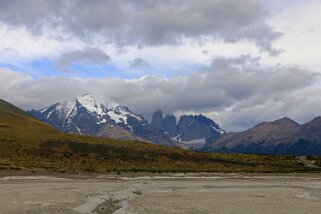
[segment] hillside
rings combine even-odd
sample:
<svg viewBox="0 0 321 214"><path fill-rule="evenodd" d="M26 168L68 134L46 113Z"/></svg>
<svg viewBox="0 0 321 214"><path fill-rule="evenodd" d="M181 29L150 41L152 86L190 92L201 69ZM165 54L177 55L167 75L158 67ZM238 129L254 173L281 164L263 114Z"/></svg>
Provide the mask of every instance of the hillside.
<svg viewBox="0 0 321 214"><path fill-rule="evenodd" d="M311 121L301 125L288 118L284 118L274 121L261 123L245 131L237 133L228 134L222 137L217 141L213 143L205 149L206 151L221 152L235 152L259 154L271 154L294 155L321 155L321 136L320 132L321 128L321 117L316 117Z"/></svg>
<svg viewBox="0 0 321 214"><path fill-rule="evenodd" d="M0 100L0 165L2 169L33 168L44 168L55 171L64 172L97 172L104 173L112 171L134 171L163 172L276 172L281 172L302 171L306 170L304 167L300 166L294 157L281 156L231 154L212 154L198 153L178 148L155 145L141 142L133 142L67 134L59 132L47 125L30 116L23 111L8 103Z"/></svg>

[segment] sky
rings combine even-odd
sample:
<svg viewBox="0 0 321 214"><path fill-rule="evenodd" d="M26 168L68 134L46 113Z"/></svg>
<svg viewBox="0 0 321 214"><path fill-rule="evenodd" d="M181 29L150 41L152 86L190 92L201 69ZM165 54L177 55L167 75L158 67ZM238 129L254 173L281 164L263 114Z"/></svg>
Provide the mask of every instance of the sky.
<svg viewBox="0 0 321 214"><path fill-rule="evenodd" d="M321 114L321 1L317 0L200 0L116 0L9 0L0 0L0 98L10 102L26 110L43 108L54 103L71 100L87 92L108 104L117 103L126 105L134 111L150 119L153 112L160 109L166 114L173 114L178 117L183 114L203 114L218 122L226 131L240 131L251 127L263 121L271 121L284 117L289 117L300 123L304 123Z"/></svg>

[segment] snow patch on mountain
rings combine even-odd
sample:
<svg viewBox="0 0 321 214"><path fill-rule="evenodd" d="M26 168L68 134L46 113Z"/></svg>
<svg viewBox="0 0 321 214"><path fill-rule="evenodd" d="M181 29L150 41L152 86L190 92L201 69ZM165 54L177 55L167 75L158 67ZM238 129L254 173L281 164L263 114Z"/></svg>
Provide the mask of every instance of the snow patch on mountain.
<svg viewBox="0 0 321 214"><path fill-rule="evenodd" d="M51 110L46 118L49 119L52 113L52 112Z"/></svg>
<svg viewBox="0 0 321 214"><path fill-rule="evenodd" d="M212 129L218 132L222 135L226 133L225 132L223 129L219 128L218 129L218 124L217 127L213 126L211 126Z"/></svg>
<svg viewBox="0 0 321 214"><path fill-rule="evenodd" d="M76 109L76 102L62 102L64 103L55 104L47 109L45 112L48 110L51 110L48 113L47 118L49 118L53 112L54 111L56 111L60 117L66 118L68 122L68 120L69 118L76 114L75 107Z"/></svg>
<svg viewBox="0 0 321 214"><path fill-rule="evenodd" d="M117 113L113 111L109 111L107 114L109 115L111 119L115 121L115 123L122 123L127 124L127 116L119 113Z"/></svg>
<svg viewBox="0 0 321 214"><path fill-rule="evenodd" d="M79 127L74 123L74 125L79 133L81 136L82 134L81 129L77 128Z"/></svg>
<svg viewBox="0 0 321 214"><path fill-rule="evenodd" d="M196 139L187 141L183 141L180 139L177 141L188 145L204 145L206 143L206 139L204 138L198 138L200 139Z"/></svg>
<svg viewBox="0 0 321 214"><path fill-rule="evenodd" d="M103 116L104 114L104 109L102 108L102 104L98 103L92 95L87 94L79 97L77 97L77 99L78 103L88 110L89 112L94 113L98 115Z"/></svg>

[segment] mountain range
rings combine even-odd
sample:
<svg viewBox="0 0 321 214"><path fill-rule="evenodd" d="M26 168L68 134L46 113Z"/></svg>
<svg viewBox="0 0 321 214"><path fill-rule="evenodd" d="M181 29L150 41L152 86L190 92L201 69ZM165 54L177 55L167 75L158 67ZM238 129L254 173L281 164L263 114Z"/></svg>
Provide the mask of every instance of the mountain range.
<svg viewBox="0 0 321 214"><path fill-rule="evenodd" d="M49 124L55 128L64 132L75 134L102 137L124 140L141 141L169 146L176 146L162 131L155 128L142 116L134 113L127 107L123 105L118 105L109 107L102 103L97 102L95 98L92 95L86 94L75 99L75 100L67 102L57 103L50 106L39 110L34 110L28 111L31 115Z"/></svg>
<svg viewBox="0 0 321 214"><path fill-rule="evenodd" d="M245 131L234 133L227 133L214 121L202 115L182 115L177 122L175 115L163 115L162 111L158 110L153 114L151 124L141 115L135 113L124 105L119 105L109 106L99 102L91 95L87 94L76 98L74 101L57 103L43 109L28 111L31 115L59 130L67 133L124 140L139 141L161 145L178 147L209 152L268 154L311 155L321 155L321 117L316 117L311 121L302 125L288 118L284 118L270 122L263 122Z"/></svg>
<svg viewBox="0 0 321 214"><path fill-rule="evenodd" d="M125 140L141 141L151 143L168 146L177 146L185 148L202 148L206 143L210 143L218 139L221 135L225 133L214 121L202 115L183 115L177 125L176 118L172 115L167 115L164 119L161 111L156 111L153 116L152 123L150 123L141 115L135 113L124 105L107 106L107 105L97 101L93 95L85 94L72 101L53 104L48 107L38 110L34 110L28 111L31 115L59 130L67 133L101 137Z"/></svg>
<svg viewBox="0 0 321 214"><path fill-rule="evenodd" d="M317 117L312 120L311 121L301 125L287 117L271 122L263 122L245 131L237 133L231 133L224 135L219 139L203 148L203 151L216 152L236 152L243 153L266 154L276 154L299 155L321 155L321 117Z"/></svg>
<svg viewBox="0 0 321 214"><path fill-rule="evenodd" d="M0 171L4 171L3 173L20 171L24 173L49 173L53 172L58 173L86 173L133 172L243 172L299 172L306 171L305 167L298 164L294 157L283 158L282 156L252 155L244 154L213 154L190 151L181 148L157 145L149 143L88 136L77 134L70 134L61 132L45 123L31 116L24 111L7 102L0 99Z"/></svg>

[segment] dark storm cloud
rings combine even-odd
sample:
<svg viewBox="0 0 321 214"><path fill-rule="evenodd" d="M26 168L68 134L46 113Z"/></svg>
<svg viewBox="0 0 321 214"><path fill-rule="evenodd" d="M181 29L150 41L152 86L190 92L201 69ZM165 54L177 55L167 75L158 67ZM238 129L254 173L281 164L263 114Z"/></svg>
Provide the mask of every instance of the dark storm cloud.
<svg viewBox="0 0 321 214"><path fill-rule="evenodd" d="M76 96L86 93L90 93L103 98L127 105L135 111L149 117L154 110L161 109L166 113L187 112L206 113L221 121L224 128L228 130L238 130L243 129L265 120L271 120L286 116L301 120L307 120L311 117L320 114L321 102L319 94L319 88L313 84L320 78L318 74L296 67L277 67L270 70L265 69L260 66L257 59L253 59L247 56L243 56L239 58L223 58L215 59L212 65L202 71L183 76L169 78L155 77L147 77L130 80L116 78L94 79L66 78L43 78L39 80L34 80L28 75L2 69L0 79L0 97L20 106L26 109L43 107L56 102L72 99Z"/></svg>
<svg viewBox="0 0 321 214"><path fill-rule="evenodd" d="M235 42L243 40L253 41L258 47L273 54L278 52L271 47L271 42L280 37L280 33L274 31L265 23L265 19L268 13L264 8L262 2L258 0L233 0L229 1L223 0L188 0L184 1L176 0L143 0L139 1L121 0L116 1L108 0L95 0L90 2L83 0L31 0L27 1L21 0L0 0L0 20L6 23L14 25L24 25L39 33L42 25L48 25L54 28L59 28L79 37L89 39L98 34L103 35L108 42L115 42L119 45L126 45L131 44L143 46L170 44L179 44L184 37L197 39L201 39L205 36L214 39L221 39L228 42Z"/></svg>
<svg viewBox="0 0 321 214"><path fill-rule="evenodd" d="M57 62L57 67L62 70L68 70L70 66L74 64L91 65L102 65L108 63L111 59L108 55L98 48L91 48L87 47L86 49L80 50L75 51L62 54L58 59Z"/></svg>

